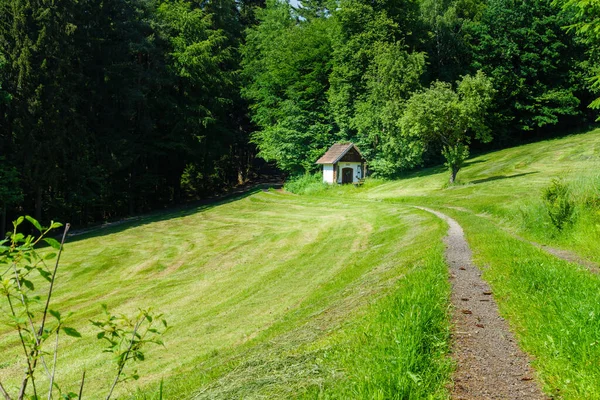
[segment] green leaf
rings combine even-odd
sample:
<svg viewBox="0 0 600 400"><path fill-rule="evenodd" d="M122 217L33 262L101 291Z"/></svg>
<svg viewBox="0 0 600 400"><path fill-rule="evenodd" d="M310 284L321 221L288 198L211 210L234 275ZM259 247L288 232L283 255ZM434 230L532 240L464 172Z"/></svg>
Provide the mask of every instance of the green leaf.
<svg viewBox="0 0 600 400"><path fill-rule="evenodd" d="M23 216L19 216L17 220L13 222L13 226L16 228L17 227L24 221L24 217Z"/></svg>
<svg viewBox="0 0 600 400"><path fill-rule="evenodd" d="M51 281L51 273L47 271L42 268L37 268L38 271L41 276L49 282Z"/></svg>
<svg viewBox="0 0 600 400"><path fill-rule="evenodd" d="M55 253L48 253L45 257L44 255L44 260L50 260L56 257L58 255Z"/></svg>
<svg viewBox="0 0 600 400"><path fill-rule="evenodd" d="M61 316L60 312L59 312L55 310L51 310L50 308L49 313L53 316L59 321L61 320Z"/></svg>
<svg viewBox="0 0 600 400"><path fill-rule="evenodd" d="M81 336L81 335L78 331L73 328L67 327L63 327L62 329L66 335L73 337L77 337L80 338Z"/></svg>
<svg viewBox="0 0 600 400"><path fill-rule="evenodd" d="M58 222L53 222L52 220L50 228L53 229L59 228L63 226L63 224Z"/></svg>
<svg viewBox="0 0 600 400"><path fill-rule="evenodd" d="M28 215L24 217L30 222L30 223L34 225L37 230L38 228L38 231L43 232L43 229L40 223L35 219Z"/></svg>
<svg viewBox="0 0 600 400"><path fill-rule="evenodd" d="M30 290L34 290L34 286L32 282L28 280L24 279L22 279L21 282L24 286Z"/></svg>
<svg viewBox="0 0 600 400"><path fill-rule="evenodd" d="M105 334L105 332L99 332L97 335L97 339L100 339L104 338Z"/></svg>
<svg viewBox="0 0 600 400"><path fill-rule="evenodd" d="M53 248L57 250L60 250L60 243L56 240L52 238L44 238L43 240Z"/></svg>

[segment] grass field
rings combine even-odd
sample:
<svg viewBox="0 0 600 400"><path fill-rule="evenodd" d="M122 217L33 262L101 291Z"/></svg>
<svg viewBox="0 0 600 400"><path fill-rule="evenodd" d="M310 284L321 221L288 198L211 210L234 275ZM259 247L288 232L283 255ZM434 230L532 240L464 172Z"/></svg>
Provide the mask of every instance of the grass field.
<svg viewBox="0 0 600 400"><path fill-rule="evenodd" d="M476 260L493 288L502 315L507 318L521 345L531 356L544 390L555 398L600 398L600 278L579 265L558 259L527 243L527 239L561 248L600 263L600 130L472 157L458 176L458 185L447 187L448 173L439 168L426 169L400 180L387 182L371 181L361 188L313 186L310 196L262 190L222 204L158 214L76 238L67 245L57 292L57 309L75 311L74 324L84 335L84 339L63 341L58 378L72 391L83 367L88 371L87 391L91 399L105 392L113 372L111 361L101 352L88 320L99 314L101 302L120 313L150 306L163 312L173 328L165 337L166 347L148 349L147 360L139 366L141 381L120 386L121 398L154 398L160 381L164 379L165 398L227 399L232 398L446 398L452 367L447 356L449 346L448 285L442 242L446 227L438 218L410 207L421 204L449 214L463 226ZM555 177L567 184L575 210L571 223L561 230L553 228L540 195ZM18 346L4 327L0 334L0 379L7 386L14 385L22 370L17 364Z"/></svg>
<svg viewBox="0 0 600 400"><path fill-rule="evenodd" d="M166 348L148 348L147 361L140 365L140 382L122 386L119 393L143 397L155 391L163 378L166 398L287 397L301 393L338 397L338 384L358 395L375 391L390 394L399 388L417 398L424 393L443 394L443 384L448 381L449 365L444 358L447 341L446 299L448 288L440 241L445 229L439 221L405 207L361 201L334 202L273 192L259 192L245 198L208 208L187 210L145 219L89 238L77 238L66 246L56 296L56 309L75 311L74 327L84 334L82 340L62 341L58 380L74 391L82 369L87 369L86 392L95 399L108 387L114 369L106 354L102 354L88 320L98 315L103 302L116 312L132 312L148 305L163 312L172 328L165 337ZM22 368L16 364L19 347L5 329L0 335L0 378L7 387L14 386ZM366 377L362 372L371 365L380 369L377 374ZM391 370L385 362L395 353L395 367ZM423 348L430 348L430 353L412 356ZM132 390L140 384L144 391L136 395ZM379 327L387 327L388 334L380 336ZM366 341L371 347L358 345Z"/></svg>
<svg viewBox="0 0 600 400"><path fill-rule="evenodd" d="M502 314L509 322L523 349L531 355L540 381L546 393L554 397L571 399L600 398L600 276L579 265L556 258L528 242L533 241L568 251L593 262L600 263L600 146L600 129L588 133L535 143L473 157L459 173L457 186L447 187L448 172L439 167L425 169L399 180L386 182L373 182L364 190L351 187L337 187L314 192L315 196L341 198L352 196L362 199L400 205L422 205L437 209L455 218L463 227L477 264L484 269L484 277L492 286ZM552 225L542 198L542 193L554 179L559 179L568 187L574 208L572 222L559 231Z"/></svg>
<svg viewBox="0 0 600 400"><path fill-rule="evenodd" d="M459 173L459 185L445 189L446 173L432 168L407 179L382 184L360 195L365 198L386 200L391 203L427 205L449 214L462 225L478 265L485 268L483 277L491 283L503 317L507 318L521 345L531 356L545 392L560 399L600 398L600 276L575 263L570 263L550 255L518 237L567 250L596 263L600 262L600 157L600 129L588 133L519 147L482 155L469 160L468 166ZM570 190L574 211L573 222L560 232L552 225L541 197L544 189L556 178L561 179Z"/></svg>

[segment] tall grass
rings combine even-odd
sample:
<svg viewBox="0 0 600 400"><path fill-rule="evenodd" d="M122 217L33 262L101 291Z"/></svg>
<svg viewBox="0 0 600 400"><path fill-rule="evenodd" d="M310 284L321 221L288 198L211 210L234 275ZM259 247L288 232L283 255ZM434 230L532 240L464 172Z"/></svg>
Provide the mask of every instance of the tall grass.
<svg viewBox="0 0 600 400"><path fill-rule="evenodd" d="M340 337L328 362L330 368L340 370L342 377L324 384L315 397L327 399L404 399L447 398L445 388L451 369L451 362L446 356L449 349L449 327L448 298L450 290L447 275L447 268L443 260L441 247L435 245L424 264L415 267L398 283L393 293L373 305L370 313L346 329Z"/></svg>
<svg viewBox="0 0 600 400"><path fill-rule="evenodd" d="M339 185L341 184L327 184L322 181L322 172L314 174L307 174L290 177L284 185L284 189L295 194L306 195L333 196L348 196L363 193L386 182L384 179L376 178L367 178L361 185L349 184Z"/></svg>
<svg viewBox="0 0 600 400"><path fill-rule="evenodd" d="M318 173L316 174L307 174L296 176L290 178L285 182L284 189L290 192L297 194L302 194L307 195L320 193L325 191L328 189L329 185L323 182L322 173Z"/></svg>
<svg viewBox="0 0 600 400"><path fill-rule="evenodd" d="M483 276L491 284L502 315L508 319L521 345L534 358L534 366L543 383L546 393L565 399L600 399L600 296L600 276L591 274L583 267L561 260L511 236L486 219L463 213L447 210L450 214L454 213L464 228L469 242L474 251L477 264L487 266Z"/></svg>

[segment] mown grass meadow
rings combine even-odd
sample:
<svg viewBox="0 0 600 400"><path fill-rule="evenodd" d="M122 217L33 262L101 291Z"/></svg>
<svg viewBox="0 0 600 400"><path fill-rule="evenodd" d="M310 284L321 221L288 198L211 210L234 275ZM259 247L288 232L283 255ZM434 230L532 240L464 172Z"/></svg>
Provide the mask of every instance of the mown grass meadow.
<svg viewBox="0 0 600 400"><path fill-rule="evenodd" d="M101 353L88 320L99 314L102 302L118 313L150 306L165 313L172 328L165 337L166 348L148 348L147 361L139 365L141 380L119 387L120 398L153 399L162 380L165 398L225 399L236 398L407 399L446 398L451 375L449 285L443 259L445 223L411 206L422 205L437 209L456 219L463 227L484 278L490 282L501 311L515 333L521 347L532 357L537 378L548 395L568 399L600 397L600 277L582 266L548 254L529 241L560 248L599 263L600 130L591 132L475 156L458 175L458 185L447 186L447 172L440 168L426 169L397 181L368 181L363 187L337 186L326 188L309 176L297 182L301 195L271 190L256 192L215 205L171 211L72 238L67 245L57 291L57 309L75 311L73 325L84 334L83 340L63 340L58 377L71 391L84 367L88 372L88 396L99 397L113 373L111 361ZM542 193L557 178L566 185L574 209L572 220L560 230L552 226ZM21 373L15 341L4 327L0 334L0 380L13 386Z"/></svg>
<svg viewBox="0 0 600 400"><path fill-rule="evenodd" d="M141 380L119 387L119 397L153 398L162 379L165 398L233 398L309 396L340 397L339 387L348 388L347 394L360 397L368 395L388 397L399 388L412 398L420 398L423 393L433 393L442 399L451 368L445 356L448 344L447 281L440 240L444 233L443 223L409 208L354 199L335 202L261 190L249 196L210 207L159 214L73 239L66 247L56 292L56 309L75 312L71 325L83 333L83 340L62 340L57 378L65 390L75 391L82 369L87 370L86 391L94 399L106 391L115 367L102 351L88 320L97 317L104 302L115 313L135 311L139 307L151 307L162 312L172 328L164 337L166 347L148 347L145 361L138 366ZM5 327L0 333L0 378L6 387L13 388L20 377L17 342ZM391 357L397 365L392 370L388 366ZM377 333L385 327L386 335ZM373 376L364 371L378 371Z"/></svg>

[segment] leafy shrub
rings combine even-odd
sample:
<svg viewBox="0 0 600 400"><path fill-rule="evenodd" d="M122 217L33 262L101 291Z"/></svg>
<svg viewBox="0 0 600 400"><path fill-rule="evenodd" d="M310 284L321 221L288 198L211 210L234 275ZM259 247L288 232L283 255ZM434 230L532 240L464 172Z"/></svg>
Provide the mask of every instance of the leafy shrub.
<svg viewBox="0 0 600 400"><path fill-rule="evenodd" d="M573 222L574 209L575 207L568 186L562 181L558 179L553 179L550 185L543 190L542 199L546 207L547 212L553 225L560 231L567 225Z"/></svg>
<svg viewBox="0 0 600 400"><path fill-rule="evenodd" d="M322 181L322 175L319 173L315 174L306 174L293 177L287 180L284 186L284 189L290 192L297 194L313 194L317 193L322 192L328 189L329 185L323 182Z"/></svg>
<svg viewBox="0 0 600 400"><path fill-rule="evenodd" d="M36 220L28 215L13 222L13 230L6 239L0 240L0 310L7 310L8 322L1 321L0 327L4 332L12 331L23 350L22 362L26 368L17 395L12 397L0 381L0 392L6 400L39 399L47 394L49 400L56 392L61 399L81 399L85 380L85 371L83 371L79 393L63 391L56 381L56 362L59 349L59 335L65 335L77 338L83 337L76 329L68 325L72 313L62 313L53 308L52 296L64 244L70 225L66 223L61 242L49 236L52 230L64 226L56 222L51 222L49 227L44 227ZM104 317L91 323L100 330L96 337L108 343L104 351L113 354L117 369L114 379L106 399L110 399L117 384L132 379L139 379L137 371L130 372L125 369L126 365L145 359L143 351L148 343L162 344L160 337L168 328L166 321L162 318L162 314L155 314L148 310L141 310L137 316L130 318L124 315L112 315L104 305ZM40 234L36 237L19 232L20 226L25 220L29 221ZM45 372L49 381L46 393L39 383L39 376ZM39 252L37 248L45 242L49 247ZM40 373L40 365L45 367Z"/></svg>

